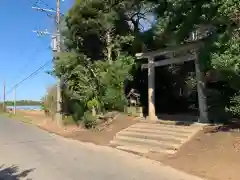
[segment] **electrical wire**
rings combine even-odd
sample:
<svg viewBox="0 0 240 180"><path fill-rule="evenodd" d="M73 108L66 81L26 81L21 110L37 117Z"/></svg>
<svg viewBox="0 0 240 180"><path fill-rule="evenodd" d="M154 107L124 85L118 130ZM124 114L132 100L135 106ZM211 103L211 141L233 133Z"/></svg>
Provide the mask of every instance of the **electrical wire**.
<svg viewBox="0 0 240 180"><path fill-rule="evenodd" d="M51 9L52 10L56 11L56 9L52 8L46 3L42 0L38 0L37 3L39 3L39 2L45 6Z"/></svg>
<svg viewBox="0 0 240 180"><path fill-rule="evenodd" d="M35 6L38 6L38 4L42 4L47 7L51 9L52 10L56 11L56 9L49 7L49 5L43 1L42 0L38 0L34 2L31 0L27 0L29 3Z"/></svg>
<svg viewBox="0 0 240 180"><path fill-rule="evenodd" d="M40 8L39 4L39 0L35 1L37 2L30 1L32 0L27 0L31 5L36 7L39 8ZM52 18L55 16L51 13L46 11L44 11L48 17ZM51 10L56 11L55 9L51 8L50 7ZM47 6L47 5L48 4L44 5ZM43 3L43 2L42 1L42 3Z"/></svg>
<svg viewBox="0 0 240 180"><path fill-rule="evenodd" d="M41 45L41 43L29 58L29 60L27 62L19 72L15 75L13 79L14 79L19 76L20 73L22 73L22 71L26 69L37 56L36 56L40 51ZM11 88L8 93L12 91L15 87L19 85L23 82L29 78L27 78L25 79L19 83L18 83ZM39 0L36 2L31 1L33 0L26 0L30 3L35 6L35 4L36 6ZM41 66L38 70L37 68L37 72L43 68L49 63L48 61L46 65L44 63L43 67ZM35 73L34 71L31 75L30 73L30 77L36 75L33 73ZM49 48L48 46L47 49Z"/></svg>
<svg viewBox="0 0 240 180"><path fill-rule="evenodd" d="M25 66L21 69L24 70L29 67L30 63L35 59L36 55L42 51L40 48L40 46L32 55L30 59L29 57L29 61L24 65ZM48 47L44 49L42 50L46 50L50 48Z"/></svg>
<svg viewBox="0 0 240 180"><path fill-rule="evenodd" d="M36 4L37 6L37 2L34 2L30 0L26 0L31 4L35 6Z"/></svg>
<svg viewBox="0 0 240 180"><path fill-rule="evenodd" d="M53 61L52 59L49 61L48 61L41 66L36 70L29 75L23 79L18 83L16 84L11 88L9 89L11 90L7 91L6 95L7 95L11 92L17 87L23 83L30 78L31 78L37 75L40 70L44 69L47 65ZM35 6L38 6L39 2L42 4L43 4L47 7L48 7L52 10L57 11L54 9L49 7L49 5L42 0L38 0L35 2L34 2L31 0L27 0L29 3ZM29 65L32 60L31 57L27 64L24 65L24 69L25 68ZM40 47L33 53L34 58L36 55L39 51ZM62 15L65 15L61 13L59 13ZM47 15L49 15L48 12Z"/></svg>
<svg viewBox="0 0 240 180"><path fill-rule="evenodd" d="M38 0L38 2L42 3L43 5L51 9L52 10L56 11L56 9L50 7L47 3L42 0ZM60 12L61 15L65 15L64 14Z"/></svg>
<svg viewBox="0 0 240 180"><path fill-rule="evenodd" d="M15 78L11 78L13 79L17 78L21 73L22 75L23 70L24 72L26 68L28 68L32 61L36 59L37 56L36 55L40 53L42 51L49 48L49 47L46 48L41 50L40 47L41 49L41 43L37 48L31 55L28 60L25 64L14 77Z"/></svg>
<svg viewBox="0 0 240 180"><path fill-rule="evenodd" d="M49 7L51 6L42 0L38 0L35 2L34 2L31 0L26 0L34 6L38 6L36 7L40 8L39 5L40 4L41 4L50 9L51 10L56 11L56 9L51 7ZM52 17L52 14L47 12L45 13L50 17ZM63 17L64 15L65 14L60 12L60 13Z"/></svg>
<svg viewBox="0 0 240 180"><path fill-rule="evenodd" d="M48 61L41 66L36 70L29 75L23 79L18 83L13 86L9 91L7 91L6 95L7 95L11 92L17 87L30 78L31 78L38 74L39 71L40 73L40 70L44 69L48 64L52 62L52 58L50 61Z"/></svg>

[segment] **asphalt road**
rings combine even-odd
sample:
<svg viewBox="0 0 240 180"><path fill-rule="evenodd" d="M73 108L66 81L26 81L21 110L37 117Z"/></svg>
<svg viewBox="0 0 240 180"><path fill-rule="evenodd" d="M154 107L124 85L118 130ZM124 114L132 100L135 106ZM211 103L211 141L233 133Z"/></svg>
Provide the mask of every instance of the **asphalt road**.
<svg viewBox="0 0 240 180"><path fill-rule="evenodd" d="M0 180L5 179L15 180L22 179L45 180L200 180L200 178L186 174L165 166L157 162L148 159L107 147L98 146L88 143L83 143L63 138L39 129L31 125L25 124L18 121L4 118L0 118Z"/></svg>

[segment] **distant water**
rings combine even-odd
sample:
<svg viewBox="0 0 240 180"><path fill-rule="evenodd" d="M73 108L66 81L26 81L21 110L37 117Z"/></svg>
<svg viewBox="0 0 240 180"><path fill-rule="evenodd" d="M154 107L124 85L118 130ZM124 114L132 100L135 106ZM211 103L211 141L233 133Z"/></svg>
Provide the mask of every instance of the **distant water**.
<svg viewBox="0 0 240 180"><path fill-rule="evenodd" d="M19 110L41 110L41 106L16 106L16 109ZM13 109L13 106L7 106L8 109Z"/></svg>

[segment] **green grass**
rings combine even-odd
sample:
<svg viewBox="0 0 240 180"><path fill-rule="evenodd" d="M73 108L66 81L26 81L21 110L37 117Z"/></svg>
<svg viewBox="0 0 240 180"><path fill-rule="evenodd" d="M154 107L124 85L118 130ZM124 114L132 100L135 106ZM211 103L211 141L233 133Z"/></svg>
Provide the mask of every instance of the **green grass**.
<svg viewBox="0 0 240 180"><path fill-rule="evenodd" d="M8 117L9 115L9 113L4 112L0 112L0 117Z"/></svg>
<svg viewBox="0 0 240 180"><path fill-rule="evenodd" d="M17 115L11 114L13 113L0 112L0 117L6 117L14 120L18 120L23 122L26 123L30 123L33 121L29 118L25 117L20 113L15 114Z"/></svg>

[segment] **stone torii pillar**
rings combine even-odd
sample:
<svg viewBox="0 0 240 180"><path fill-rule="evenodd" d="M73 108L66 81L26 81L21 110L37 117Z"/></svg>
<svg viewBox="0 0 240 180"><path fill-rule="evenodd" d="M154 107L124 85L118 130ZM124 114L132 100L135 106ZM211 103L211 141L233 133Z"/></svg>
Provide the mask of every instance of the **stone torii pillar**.
<svg viewBox="0 0 240 180"><path fill-rule="evenodd" d="M155 121L158 120L157 115L156 117L155 106L155 72L154 57L151 57L151 55L148 59L148 110L149 116L146 118L149 120Z"/></svg>
<svg viewBox="0 0 240 180"><path fill-rule="evenodd" d="M158 119L156 115L155 108L155 67L161 66L165 66L170 64L174 64L183 63L189 61L195 61L196 74L196 78L198 83L197 87L198 93L199 109L200 119L199 117L199 122L204 122L202 123L208 122L208 116L206 102L206 97L203 91L205 87L204 78L204 73L200 71L200 66L198 57L196 51L192 54L184 55L176 57L171 57L174 52L178 52L191 50L197 48L203 43L200 41L198 42L188 43L184 45L162 49L150 52L136 54L137 59L148 59L148 64L144 64L143 63L142 68L148 68L148 108L149 114L146 120L150 120L155 121ZM163 60L155 62L154 63L154 58L161 55L167 55L167 53L170 58Z"/></svg>

